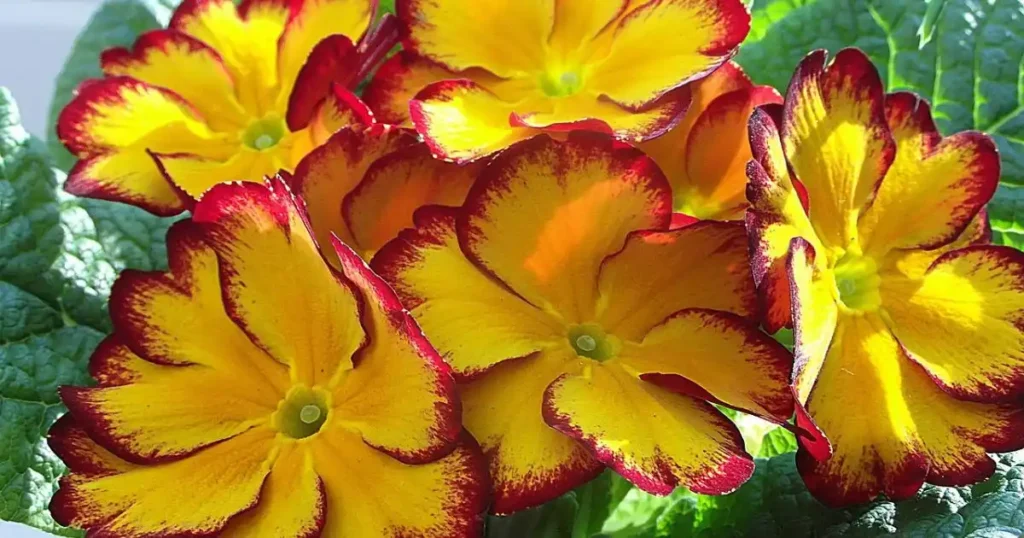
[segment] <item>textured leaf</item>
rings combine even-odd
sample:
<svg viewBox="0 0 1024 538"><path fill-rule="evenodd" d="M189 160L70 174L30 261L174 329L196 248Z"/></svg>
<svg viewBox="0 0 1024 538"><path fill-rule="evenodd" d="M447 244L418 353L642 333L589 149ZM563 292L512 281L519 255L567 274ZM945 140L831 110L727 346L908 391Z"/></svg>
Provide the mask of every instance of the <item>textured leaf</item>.
<svg viewBox="0 0 1024 538"><path fill-rule="evenodd" d="M49 111L49 125L54 126L62 108L68 103L79 84L87 79L102 76L99 61L100 53L108 47L131 45L140 33L166 25L174 8L181 0L106 0L94 14L76 39L69 55L57 79ZM67 170L74 164L74 157L57 141L55 131L51 130L47 137L47 143L59 168Z"/></svg>
<svg viewBox="0 0 1024 538"><path fill-rule="evenodd" d="M65 535L78 532L58 526L49 515L46 507L64 467L44 443L47 430L64 410L55 391L59 385L89 383L86 367L88 356L109 328L105 301L117 272L126 267L153 269L167 264L161 240L169 224L132 207L103 202L72 199L58 190L64 174L54 170L40 143L30 137L20 125L14 101L7 90L0 87L0 440L0 519L16 521Z"/></svg>
<svg viewBox="0 0 1024 538"><path fill-rule="evenodd" d="M889 0L820 0L802 3L794 0L756 1L753 15L755 30L736 58L755 80L784 90L799 60L810 50L824 48L832 52L853 45L865 51L877 65L890 90L911 90L930 100L939 129L945 134L974 128L992 135L1001 151L1003 171L1001 185L989 209L1000 218L993 218L997 241L1022 247L1021 229L1024 225L1020 188L1024 188L1024 0L893 1ZM931 39L922 47L922 28L931 29ZM761 29L757 24L767 19L775 22Z"/></svg>
<svg viewBox="0 0 1024 538"><path fill-rule="evenodd" d="M757 456L763 458L770 458L776 456L797 451L797 442L793 433L783 428L775 428L764 435Z"/></svg>

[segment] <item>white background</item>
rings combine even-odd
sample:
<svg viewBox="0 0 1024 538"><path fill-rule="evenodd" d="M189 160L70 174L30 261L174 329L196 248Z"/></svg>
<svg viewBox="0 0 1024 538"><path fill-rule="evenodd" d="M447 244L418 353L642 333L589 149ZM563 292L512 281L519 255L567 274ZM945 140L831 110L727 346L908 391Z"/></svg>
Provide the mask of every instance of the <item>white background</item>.
<svg viewBox="0 0 1024 538"><path fill-rule="evenodd" d="M34 135L45 137L52 128L46 125L49 102L53 92L54 81L61 68L76 35L99 4L101 0L0 0L0 85L10 89L18 103L25 126ZM0 538L37 538L49 535L21 525L0 522Z"/></svg>

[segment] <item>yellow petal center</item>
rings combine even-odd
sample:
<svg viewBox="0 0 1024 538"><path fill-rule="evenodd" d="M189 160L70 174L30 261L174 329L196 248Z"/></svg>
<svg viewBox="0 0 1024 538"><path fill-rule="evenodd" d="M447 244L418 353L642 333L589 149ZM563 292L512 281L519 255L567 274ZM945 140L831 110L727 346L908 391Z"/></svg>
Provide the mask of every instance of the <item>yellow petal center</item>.
<svg viewBox="0 0 1024 538"><path fill-rule="evenodd" d="M875 261L869 257L865 257L853 252L847 252L836 263L833 270L837 295L840 305L853 312L868 312L877 310L881 304L881 299L879 289L880 279Z"/></svg>
<svg viewBox="0 0 1024 538"><path fill-rule="evenodd" d="M583 88L583 80L581 74L575 70L567 70L565 71L553 71L545 72L540 78L540 87L543 93L549 97L567 97L577 93Z"/></svg>
<svg viewBox="0 0 1024 538"><path fill-rule="evenodd" d="M276 115L270 115L261 119L255 120L246 128L242 135L242 140L245 145L254 150L261 151L272 148L278 144L285 135L287 130L284 120Z"/></svg>
<svg viewBox="0 0 1024 538"><path fill-rule="evenodd" d="M590 323L571 326L567 335L570 345L578 356L602 362L615 357L621 346L620 341L614 336L606 333L600 326Z"/></svg>
<svg viewBox="0 0 1024 538"><path fill-rule="evenodd" d="M277 409L272 417L272 425L277 431L286 436L295 439L303 439L318 433L328 417L330 406L330 394L325 390L319 387L310 388L303 385L298 385L291 388L285 397L279 403Z"/></svg>

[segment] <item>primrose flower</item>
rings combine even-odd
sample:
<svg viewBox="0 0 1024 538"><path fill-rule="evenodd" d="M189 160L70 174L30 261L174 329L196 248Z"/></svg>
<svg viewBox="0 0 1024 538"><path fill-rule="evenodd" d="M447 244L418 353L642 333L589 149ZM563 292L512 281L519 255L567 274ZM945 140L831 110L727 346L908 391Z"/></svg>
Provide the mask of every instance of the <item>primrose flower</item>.
<svg viewBox="0 0 1024 538"><path fill-rule="evenodd" d="M640 149L653 158L666 175L672 187L674 211L699 219L728 220L742 220L747 206L745 191L747 182L746 165L751 158L747 132L748 120L754 108L767 104L782 104L782 98L773 87L754 85L737 64L728 61L705 78L691 84L692 101L682 121L666 134L638 145Z"/></svg>
<svg viewBox="0 0 1024 538"><path fill-rule="evenodd" d="M671 190L655 163L636 149L597 133L571 133L563 143L541 135L503 151L484 169L460 208L428 206L415 213L416 228L405 231L378 251L370 266L390 282L462 383L463 423L480 443L488 459L496 496L492 512L507 513L548 501L592 478L607 464L646 491L665 495L679 485L709 495L732 491L749 477L754 467L735 426L708 402L720 402L782 423L794 412L788 381L793 360L784 349L745 318L756 313L756 296L749 272L745 234L740 223L704 222L670 230Z"/></svg>
<svg viewBox="0 0 1024 538"><path fill-rule="evenodd" d="M642 3L623 0L596 2L563 1L480 2L468 0L399 0L396 7L405 32L405 54L396 58L382 70L371 92L373 102L393 120L408 105L413 123L439 157L460 162L481 158L541 132L562 132L579 129L604 132L633 141L647 140L666 132L683 117L691 96L687 84L703 77L730 58L749 31L750 17L741 0L654 0ZM423 88L415 86L439 80Z"/></svg>
<svg viewBox="0 0 1024 538"><path fill-rule="evenodd" d="M124 272L115 285L110 302L115 331L97 349L89 363L98 387L63 387L60 394L70 410L50 431L50 445L70 468L50 506L55 519L96 536L348 537L479 536L487 503L487 474L475 442L461 431L458 402L450 372L388 287L347 246L335 241L341 272L326 266L298 205L280 178L266 183L234 183L215 186L196 205L192 219L176 223L168 233L169 273Z"/></svg>
<svg viewBox="0 0 1024 538"><path fill-rule="evenodd" d="M199 195L215 184L235 180L255 180L282 170L290 171L304 155L344 124L373 122L369 109L343 86L354 86L398 38L389 20L367 33L377 5L374 0L245 0L236 8L233 0L186 0L176 9L168 28L142 34L131 49L116 48L105 51L100 59L105 78L86 82L59 116L58 137L79 160L70 173L65 188L73 194L132 203L160 215L172 215L189 208Z"/></svg>
<svg viewBox="0 0 1024 538"><path fill-rule="evenodd" d="M413 225L413 213L419 206L434 204L456 206L461 204L481 168L481 164L458 165L434 159L426 145L418 141L413 131L384 124L375 124L367 127L353 126L342 128L321 146L315 149L300 162L290 182L295 193L304 200L315 236L322 245L329 245L333 233L368 261L384 243L397 236L398 232ZM339 260L330 248L323 252L330 263L336 264Z"/></svg>
<svg viewBox="0 0 1024 538"><path fill-rule="evenodd" d="M924 482L946 486L970 484L990 476L995 464L986 454L1024 448L1024 254L1009 248L987 245L988 230L981 210L996 189L1000 164L993 141L979 132L965 132L941 138L926 103L910 93L885 94L877 71L863 52L847 48L826 67L824 50L812 53L798 66L778 121L760 109L751 119L750 210L747 215L755 276L776 326L786 323L785 311L791 311L795 337L794 387L799 401L798 424L814 423L827 438L802 439L797 465L812 494L832 506L864 502L882 493L894 500L912 496Z"/></svg>

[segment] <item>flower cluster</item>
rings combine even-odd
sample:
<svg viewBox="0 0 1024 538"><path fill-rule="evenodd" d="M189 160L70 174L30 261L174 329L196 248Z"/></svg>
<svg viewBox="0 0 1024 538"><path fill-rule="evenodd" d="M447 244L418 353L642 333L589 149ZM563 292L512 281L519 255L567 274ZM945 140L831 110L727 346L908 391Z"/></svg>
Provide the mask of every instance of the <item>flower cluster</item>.
<svg viewBox="0 0 1024 538"><path fill-rule="evenodd" d="M750 478L755 465L726 409L754 415L796 433L800 473L813 495L832 506L913 495L923 484L964 485L987 478L995 467L987 453L1024 448L1024 253L990 244L984 208L999 181L999 158L991 139L977 132L939 135L926 103L909 93L885 94L876 70L861 51L813 52L800 64L786 94L754 84L731 59L750 28L750 15L740 0L534 1L399 0L394 18L366 0L184 0L167 29L144 34L133 47L102 54L103 78L85 83L61 115L57 133L79 160L65 186L70 193L130 203L160 215L190 212L167 233L167 272L123 271L109 299L114 331L96 350L89 365L96 386L60 390L69 412L51 428L50 445L70 468L50 506L56 520L96 536L479 537L486 513L507 514L550 501L610 468L646 492L664 495L679 487L710 495L732 492ZM402 49L381 64L359 98L353 92L402 37ZM796 336L792 353L769 335L787 326Z"/></svg>

